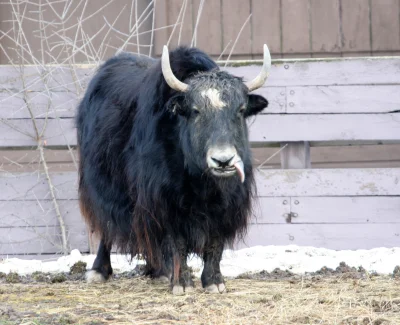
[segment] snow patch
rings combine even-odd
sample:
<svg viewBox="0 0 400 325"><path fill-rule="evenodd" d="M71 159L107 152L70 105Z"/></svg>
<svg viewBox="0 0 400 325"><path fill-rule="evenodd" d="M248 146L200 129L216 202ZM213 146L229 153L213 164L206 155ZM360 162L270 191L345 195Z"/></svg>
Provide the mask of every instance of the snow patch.
<svg viewBox="0 0 400 325"><path fill-rule="evenodd" d="M319 271L323 266L335 269L341 261L352 267L357 267L361 266L368 271L374 271L380 274L387 274L392 273L396 265L400 264L400 248L377 248L369 250L346 250L338 251L321 248L309 247L302 247L294 245L288 246L258 246L234 251L230 250L224 251L221 267L222 275L230 277L235 277L243 273L265 271L270 272L277 268L290 271L296 274ZM72 265L79 261L87 262L87 269L90 269L95 259L95 255L83 255L77 250L73 250L70 255L61 257L54 261L38 260L26 260L14 258L7 258L0 261L0 271L5 273L16 272L21 275L30 274L37 271L53 273L69 272ZM115 274L133 270L139 264L144 264L144 261L124 255L111 254L111 262ZM196 276L200 277L203 266L200 258L196 256L191 256L188 261L188 265L192 267Z"/></svg>

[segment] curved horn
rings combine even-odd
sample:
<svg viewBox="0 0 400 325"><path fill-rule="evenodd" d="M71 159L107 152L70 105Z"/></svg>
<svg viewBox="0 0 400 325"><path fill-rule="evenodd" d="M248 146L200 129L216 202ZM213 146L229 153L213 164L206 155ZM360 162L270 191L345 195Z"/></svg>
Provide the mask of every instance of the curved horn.
<svg viewBox="0 0 400 325"><path fill-rule="evenodd" d="M264 84L268 77L270 68L271 66L271 56L268 48L266 44L264 44L263 51L264 52L263 57L263 65L261 70L257 77L256 76L253 80L246 83L245 84L250 92L259 88Z"/></svg>
<svg viewBox="0 0 400 325"><path fill-rule="evenodd" d="M190 86L178 80L173 73L170 64L168 48L165 44L163 48L162 59L162 72L166 82L171 88L181 92L186 92L189 87Z"/></svg>

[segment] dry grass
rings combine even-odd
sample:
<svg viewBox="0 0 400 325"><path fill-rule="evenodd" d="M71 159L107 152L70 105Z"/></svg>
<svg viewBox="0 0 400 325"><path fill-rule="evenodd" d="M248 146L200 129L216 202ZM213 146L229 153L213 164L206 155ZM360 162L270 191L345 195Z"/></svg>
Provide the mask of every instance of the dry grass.
<svg viewBox="0 0 400 325"><path fill-rule="evenodd" d="M113 280L104 284L90 286L81 281L52 284L37 283L31 284L5 284L0 286L0 324L134 324L315 324L400 324L400 291L399 282L388 277L380 277L358 280L335 277L271 281L248 279L227 280L228 292L219 296L203 293L198 282L195 292L182 296L172 296L165 284L158 284L144 277Z"/></svg>

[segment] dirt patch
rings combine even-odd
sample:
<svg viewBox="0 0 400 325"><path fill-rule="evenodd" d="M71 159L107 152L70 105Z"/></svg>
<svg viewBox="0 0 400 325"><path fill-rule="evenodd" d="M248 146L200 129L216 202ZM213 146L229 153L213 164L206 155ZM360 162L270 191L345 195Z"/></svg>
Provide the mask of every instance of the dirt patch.
<svg viewBox="0 0 400 325"><path fill-rule="evenodd" d="M247 279L270 280L279 280L286 279L294 281L296 280L303 279L317 280L323 277L337 277L353 279L364 279L379 275L376 273L371 273L367 272L364 268L360 267L357 268L348 266L345 262L341 262L336 269L332 269L327 267L323 267L319 270L315 272L308 272L303 275L298 275L293 273L288 270L282 270L278 268L271 272L263 271L255 273L244 273L238 276L239 279ZM392 275L400 278L400 268L396 267Z"/></svg>
<svg viewBox="0 0 400 325"><path fill-rule="evenodd" d="M132 272L113 276L111 280L103 284L89 285L82 280L83 272L62 274L66 280L62 282L52 281L54 275L36 273L28 277L20 277L21 282L11 283L1 280L0 287L0 324L9 325L25 324L36 325L63 324L246 324L298 324L379 325L400 324L400 279L394 274L390 276L370 275L362 269L355 269L342 264L334 270L323 268L317 272L303 276L295 275L288 271L277 270L244 275L239 278L227 280L227 293L215 295L205 294L198 279L194 292L179 297L171 295L168 285L161 284L141 275L142 271L138 269Z"/></svg>
<svg viewBox="0 0 400 325"><path fill-rule="evenodd" d="M86 272L86 269L87 263L82 261L77 261L70 269L70 273L73 274L82 274Z"/></svg>

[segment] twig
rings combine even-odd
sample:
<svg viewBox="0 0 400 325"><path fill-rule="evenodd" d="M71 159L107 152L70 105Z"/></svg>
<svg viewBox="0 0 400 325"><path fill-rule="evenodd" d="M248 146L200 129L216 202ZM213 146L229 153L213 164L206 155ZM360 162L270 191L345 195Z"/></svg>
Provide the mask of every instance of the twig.
<svg viewBox="0 0 400 325"><path fill-rule="evenodd" d="M49 187L52 200L61 231L62 242L62 246L63 254L68 256L69 250L67 238L67 232L64 220L62 216L60 211L59 206L54 190L54 186L52 182L46 160L44 154L43 144L39 144L40 159L43 166L46 177Z"/></svg>
<svg viewBox="0 0 400 325"><path fill-rule="evenodd" d="M223 55L225 51L226 51L230 44L231 44L232 40L230 40L225 47L221 53L216 61L219 61Z"/></svg>
<svg viewBox="0 0 400 325"><path fill-rule="evenodd" d="M183 6L185 5L181 6L181 8L177 18L176 23L172 26L174 26L166 45L169 46L169 45L171 41L176 28L179 24L182 24L182 20L180 23L179 20L181 19L181 15L183 14L185 6Z"/></svg>
<svg viewBox="0 0 400 325"><path fill-rule="evenodd" d="M138 24L138 1L135 1L135 23ZM136 34L137 42L137 53L140 57L140 46L139 42L140 42L138 33L138 29Z"/></svg>
<svg viewBox="0 0 400 325"><path fill-rule="evenodd" d="M181 21L179 30L178 39L178 45L180 45L182 32L184 24L185 16L186 11L187 7L188 0L184 0L183 7L184 5L184 8Z"/></svg>
<svg viewBox="0 0 400 325"><path fill-rule="evenodd" d="M205 0L201 0L198 11L195 27L193 33L192 41L191 42L191 46L196 46L197 44L197 31L199 23L203 8Z"/></svg>
<svg viewBox="0 0 400 325"><path fill-rule="evenodd" d="M149 57L153 56L152 55L153 46L154 38L155 25L156 13L156 0L154 0L153 7L153 13L152 24L151 35L150 42ZM138 34L139 36L139 33Z"/></svg>
<svg viewBox="0 0 400 325"><path fill-rule="evenodd" d="M238 34L232 47L225 64L224 67L226 67L230 59L232 53L242 32L246 25L249 21L252 15L251 12L248 17L242 26Z"/></svg>

